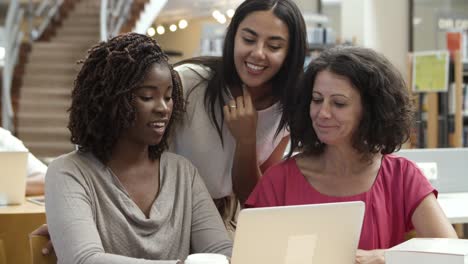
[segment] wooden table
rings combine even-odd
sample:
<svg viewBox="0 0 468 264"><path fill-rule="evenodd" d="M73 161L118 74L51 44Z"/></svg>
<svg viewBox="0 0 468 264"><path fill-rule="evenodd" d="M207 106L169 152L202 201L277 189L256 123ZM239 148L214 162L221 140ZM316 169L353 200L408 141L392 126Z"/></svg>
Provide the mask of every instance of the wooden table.
<svg viewBox="0 0 468 264"><path fill-rule="evenodd" d="M30 264L29 238L28 235L38 227L46 222L45 207L40 205L35 204L28 201L26 201L21 205L0 206L0 237L3 241L6 255L7 263L18 264Z"/></svg>

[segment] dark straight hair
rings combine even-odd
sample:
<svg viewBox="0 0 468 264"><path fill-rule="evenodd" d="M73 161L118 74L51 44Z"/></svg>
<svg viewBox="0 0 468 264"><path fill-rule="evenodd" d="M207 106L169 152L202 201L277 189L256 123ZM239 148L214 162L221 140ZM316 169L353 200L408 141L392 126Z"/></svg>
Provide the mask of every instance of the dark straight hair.
<svg viewBox="0 0 468 264"><path fill-rule="evenodd" d="M206 66L213 72L209 79L205 79L208 83L204 98L204 103L212 121L217 130L221 140L223 143L222 132L221 134L224 117L222 109L226 102L224 100L223 95L230 87L241 86L242 82L236 70L234 60L234 49L235 37L240 23L249 15L254 12L272 10L275 15L287 25L289 36L289 46L287 55L278 73L271 79L273 90L273 96L280 102L281 110L288 106L287 102L291 97L303 72L304 61L307 47L306 42L306 29L304 19L297 5L291 0L245 0L237 9L227 29L223 49L223 57L199 57L185 60L176 64L178 65L190 63ZM282 114L281 120L277 129L276 135L287 125L287 116ZM219 121L215 111L216 106L221 113Z"/></svg>

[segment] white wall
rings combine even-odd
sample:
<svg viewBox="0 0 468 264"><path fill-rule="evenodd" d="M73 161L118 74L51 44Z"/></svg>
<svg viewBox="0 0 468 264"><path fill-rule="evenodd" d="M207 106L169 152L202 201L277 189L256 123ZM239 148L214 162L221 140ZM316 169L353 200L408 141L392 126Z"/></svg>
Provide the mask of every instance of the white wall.
<svg viewBox="0 0 468 264"><path fill-rule="evenodd" d="M294 0L294 1L302 12L306 12L317 13L318 0Z"/></svg>
<svg viewBox="0 0 468 264"><path fill-rule="evenodd" d="M394 0L390 1L382 0L343 0L341 8L341 30L344 40L356 39L356 45L368 47L373 49L385 55L401 72L403 76L406 76L407 68L406 64L408 51L408 28L409 4L407 0Z"/></svg>
<svg viewBox="0 0 468 264"><path fill-rule="evenodd" d="M364 24L365 8L365 0L346 0L341 2L341 27L342 37L343 41L348 42L355 40L357 45L363 45L365 36Z"/></svg>
<svg viewBox="0 0 468 264"><path fill-rule="evenodd" d="M407 0L394 0L390 1L382 0L374 0L373 12L375 20L374 39L374 45L371 47L385 55L402 73L406 78L407 68L408 40L409 30L408 26L409 14L409 4Z"/></svg>

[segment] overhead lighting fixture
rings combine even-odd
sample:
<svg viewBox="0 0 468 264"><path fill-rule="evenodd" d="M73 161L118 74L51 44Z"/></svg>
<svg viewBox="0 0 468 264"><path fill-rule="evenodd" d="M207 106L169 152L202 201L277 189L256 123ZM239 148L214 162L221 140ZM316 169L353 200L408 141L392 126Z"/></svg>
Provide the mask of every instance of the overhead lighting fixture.
<svg viewBox="0 0 468 264"><path fill-rule="evenodd" d="M0 60L4 60L5 56L5 48L4 47L0 47Z"/></svg>
<svg viewBox="0 0 468 264"><path fill-rule="evenodd" d="M233 9L228 9L226 12L227 16L230 18L232 18L234 16L235 12L235 10Z"/></svg>
<svg viewBox="0 0 468 264"><path fill-rule="evenodd" d="M178 25L180 29L183 29L187 27L188 26L188 22L184 19L183 19L179 21Z"/></svg>
<svg viewBox="0 0 468 264"><path fill-rule="evenodd" d="M171 24L169 27L169 29L171 32L175 32L177 30L177 26L175 24Z"/></svg>
<svg viewBox="0 0 468 264"><path fill-rule="evenodd" d="M217 20L219 20L220 17L223 16L221 12L217 10L215 10L212 12L212 16Z"/></svg>
<svg viewBox="0 0 468 264"><path fill-rule="evenodd" d="M154 27L150 27L149 29L148 27L147 34L148 36L153 37L156 33L156 29L155 31Z"/></svg>
<svg viewBox="0 0 468 264"><path fill-rule="evenodd" d="M225 24L227 20L226 17L227 16L225 16L221 14L221 15L218 20L219 23L224 24Z"/></svg>
<svg viewBox="0 0 468 264"><path fill-rule="evenodd" d="M156 30L159 35L163 35L165 32L165 28L161 25L157 27Z"/></svg>
<svg viewBox="0 0 468 264"><path fill-rule="evenodd" d="M226 18L220 11L216 10L212 12L212 16L220 23L222 24L226 23L227 19Z"/></svg>

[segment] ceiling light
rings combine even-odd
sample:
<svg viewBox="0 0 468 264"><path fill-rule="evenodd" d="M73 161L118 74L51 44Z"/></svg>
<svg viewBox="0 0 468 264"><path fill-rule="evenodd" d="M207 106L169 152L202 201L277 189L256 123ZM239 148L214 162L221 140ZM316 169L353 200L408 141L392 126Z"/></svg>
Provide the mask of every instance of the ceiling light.
<svg viewBox="0 0 468 264"><path fill-rule="evenodd" d="M169 27L169 29L171 32L175 32L177 30L177 26L175 24L171 24Z"/></svg>
<svg viewBox="0 0 468 264"><path fill-rule="evenodd" d="M3 60L5 57L5 48L4 47L0 47L0 60Z"/></svg>
<svg viewBox="0 0 468 264"><path fill-rule="evenodd" d="M233 9L228 9L226 12L227 16L230 18L232 18L234 16L235 10Z"/></svg>
<svg viewBox="0 0 468 264"><path fill-rule="evenodd" d="M219 21L219 19L222 15L223 16L221 12L217 10L214 10L212 13L212 15L215 19Z"/></svg>
<svg viewBox="0 0 468 264"><path fill-rule="evenodd" d="M161 35L165 33L165 28L161 25L157 27L156 30L159 35Z"/></svg>
<svg viewBox="0 0 468 264"><path fill-rule="evenodd" d="M222 24L226 23L227 20L225 16L221 14L217 20L218 22Z"/></svg>
<svg viewBox="0 0 468 264"><path fill-rule="evenodd" d="M148 36L153 37L156 33L156 32L154 28L155 27L150 27L149 29L148 27L147 34Z"/></svg>
<svg viewBox="0 0 468 264"><path fill-rule="evenodd" d="M180 29L183 29L187 27L188 26L188 22L185 20L183 19L179 21L178 25Z"/></svg>

